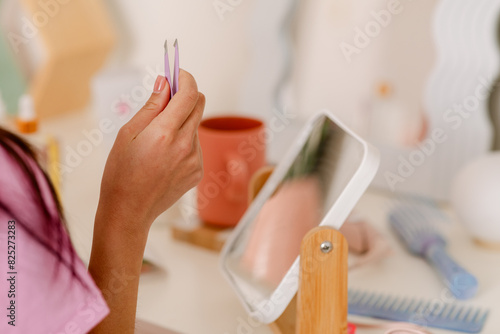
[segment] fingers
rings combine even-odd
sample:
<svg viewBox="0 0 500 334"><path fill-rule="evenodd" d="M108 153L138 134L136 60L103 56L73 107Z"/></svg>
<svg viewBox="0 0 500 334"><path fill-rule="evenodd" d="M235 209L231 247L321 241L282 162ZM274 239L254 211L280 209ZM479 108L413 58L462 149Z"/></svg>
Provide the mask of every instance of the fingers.
<svg viewBox="0 0 500 334"><path fill-rule="evenodd" d="M163 128L164 127L177 130L181 128L192 112L197 104L199 97L198 88L195 80L192 75L181 69L179 77L179 90L169 103L164 112L158 115L157 119Z"/></svg>
<svg viewBox="0 0 500 334"><path fill-rule="evenodd" d="M205 97L202 93L198 93L199 95L198 101L193 110L186 120L182 126L180 131L193 136L197 134L197 130L201 121L205 107L206 101Z"/></svg>
<svg viewBox="0 0 500 334"><path fill-rule="evenodd" d="M129 129L134 138L148 126L166 107L170 99L170 87L165 77L160 75L155 82L154 91L151 96L142 109L138 111L128 123Z"/></svg>

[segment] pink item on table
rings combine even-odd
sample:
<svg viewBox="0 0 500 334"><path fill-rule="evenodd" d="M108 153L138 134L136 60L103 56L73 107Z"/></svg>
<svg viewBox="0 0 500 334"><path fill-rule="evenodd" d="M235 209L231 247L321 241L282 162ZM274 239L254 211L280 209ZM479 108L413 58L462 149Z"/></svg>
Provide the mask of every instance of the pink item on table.
<svg viewBox="0 0 500 334"><path fill-rule="evenodd" d="M349 269L357 268L365 265L369 263L374 263L379 261L389 255L392 251L387 241L375 228L365 221L350 217L342 226L340 230L348 242L349 246L349 251L358 256L354 262L350 263Z"/></svg>

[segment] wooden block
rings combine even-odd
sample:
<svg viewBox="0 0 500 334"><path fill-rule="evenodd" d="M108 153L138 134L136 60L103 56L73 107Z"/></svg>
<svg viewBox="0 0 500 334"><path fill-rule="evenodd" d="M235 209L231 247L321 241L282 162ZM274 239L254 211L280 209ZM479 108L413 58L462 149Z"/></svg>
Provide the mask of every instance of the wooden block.
<svg viewBox="0 0 500 334"><path fill-rule="evenodd" d="M193 245L205 248L213 251L220 252L229 235L233 229L214 227L206 225L201 225L193 229L187 230L174 226L172 228L172 235L175 240L182 241L189 243Z"/></svg>
<svg viewBox="0 0 500 334"><path fill-rule="evenodd" d="M54 1L55 7L48 9L38 0L20 0L30 17L39 20L37 38L41 39L45 54L42 63L35 73L30 89L38 116L42 118L48 116L56 115L81 109L87 106L90 100L90 83L93 76L103 65L115 42L115 34L105 7L101 0L86 0ZM46 24L42 24L45 17Z"/></svg>
<svg viewBox="0 0 500 334"><path fill-rule="evenodd" d="M326 333L337 334L347 334L348 330L347 316L348 308L347 278L348 270L348 246L343 234L330 227L318 227L309 232L303 239L300 256L300 280L297 298L297 334L322 334ZM330 242L332 246L330 252L324 252L320 246L325 242Z"/></svg>

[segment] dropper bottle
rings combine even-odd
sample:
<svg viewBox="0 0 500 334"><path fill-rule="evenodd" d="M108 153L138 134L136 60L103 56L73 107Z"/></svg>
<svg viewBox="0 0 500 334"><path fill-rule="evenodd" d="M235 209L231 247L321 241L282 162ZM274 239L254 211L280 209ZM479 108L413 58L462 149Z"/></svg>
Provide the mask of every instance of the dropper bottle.
<svg viewBox="0 0 500 334"><path fill-rule="evenodd" d="M20 133L25 134L30 134L36 132L38 128L38 120L34 109L34 105L33 100L31 96L27 94L20 97L19 104L19 110L17 120L17 128Z"/></svg>

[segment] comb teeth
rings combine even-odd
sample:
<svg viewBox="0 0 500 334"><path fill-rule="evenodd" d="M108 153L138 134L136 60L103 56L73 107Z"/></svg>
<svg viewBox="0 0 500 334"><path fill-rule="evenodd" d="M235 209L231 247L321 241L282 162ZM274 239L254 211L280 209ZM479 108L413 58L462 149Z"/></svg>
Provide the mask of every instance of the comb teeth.
<svg viewBox="0 0 500 334"><path fill-rule="evenodd" d="M413 323L420 326L437 328L467 333L480 333L489 315L489 311L457 304L447 304L438 302L407 298L392 297L392 296L359 291L350 289L348 296L348 303L349 313L353 315L363 316L376 318L393 321Z"/></svg>
<svg viewBox="0 0 500 334"><path fill-rule="evenodd" d="M399 205L390 212L389 217L390 224L400 238L406 245L412 253L419 254L423 254L427 246L432 242L436 242L445 243L444 239L439 235L437 231L428 221L431 219L424 209L414 204L412 205L407 204L403 205Z"/></svg>

